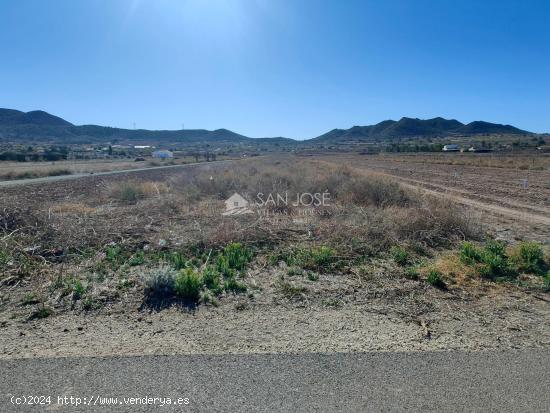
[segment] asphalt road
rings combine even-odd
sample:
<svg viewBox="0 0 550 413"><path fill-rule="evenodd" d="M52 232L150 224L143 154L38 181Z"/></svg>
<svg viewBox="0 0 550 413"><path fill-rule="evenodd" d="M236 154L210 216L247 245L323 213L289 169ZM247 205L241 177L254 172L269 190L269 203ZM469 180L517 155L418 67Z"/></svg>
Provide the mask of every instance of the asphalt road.
<svg viewBox="0 0 550 413"><path fill-rule="evenodd" d="M64 411L69 412L102 411L106 412L243 411L333 412L338 411L443 411L546 412L550 410L550 350L523 350L519 351L388 353L277 355L230 355L210 356L204 355L95 358L33 359L0 361L0 412ZM98 397L118 397L117 406L87 406L61 405L58 395L95 401ZM131 397L140 398L150 397L178 399L181 405L125 405ZM51 396L51 405L12 405L10 397Z"/></svg>

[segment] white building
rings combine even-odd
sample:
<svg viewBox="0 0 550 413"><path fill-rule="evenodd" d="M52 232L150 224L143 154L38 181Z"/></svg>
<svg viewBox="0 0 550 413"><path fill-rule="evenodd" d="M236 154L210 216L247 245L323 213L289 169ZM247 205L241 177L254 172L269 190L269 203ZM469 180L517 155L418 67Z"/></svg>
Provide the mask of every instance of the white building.
<svg viewBox="0 0 550 413"><path fill-rule="evenodd" d="M458 145L454 144L447 144L446 146L445 144L442 150L446 152L456 152L460 151L460 147Z"/></svg>

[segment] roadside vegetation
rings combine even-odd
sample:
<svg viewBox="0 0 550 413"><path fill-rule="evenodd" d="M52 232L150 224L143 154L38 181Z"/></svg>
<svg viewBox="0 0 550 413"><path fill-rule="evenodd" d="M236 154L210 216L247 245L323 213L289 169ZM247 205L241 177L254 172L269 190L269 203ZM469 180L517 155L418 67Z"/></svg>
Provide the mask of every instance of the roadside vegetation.
<svg viewBox="0 0 550 413"><path fill-rule="evenodd" d="M332 167L314 160L297 163L287 159L275 159L241 162L229 168L224 166L182 172L161 180L113 180L91 187L72 189L77 195L69 203L63 194L40 201L31 194L25 200L2 198L0 210L0 312L9 309L29 319L39 319L67 311L90 313L131 302L152 311L176 305L188 308L219 305L236 299L240 312L248 309L257 296L272 294L275 303L340 308L346 304L351 281L357 293L375 280L386 280L395 288L413 288L438 294L466 285L468 280L487 283L507 283L540 291L550 288L548 254L539 243L527 242L511 245L485 238L477 221L450 203L426 197L404 189L394 182L380 177L359 175L345 167ZM244 195L285 193L291 201L300 193L329 193L331 202L307 215L291 203L267 206L268 216L250 215L223 217L224 200L236 192Z"/></svg>

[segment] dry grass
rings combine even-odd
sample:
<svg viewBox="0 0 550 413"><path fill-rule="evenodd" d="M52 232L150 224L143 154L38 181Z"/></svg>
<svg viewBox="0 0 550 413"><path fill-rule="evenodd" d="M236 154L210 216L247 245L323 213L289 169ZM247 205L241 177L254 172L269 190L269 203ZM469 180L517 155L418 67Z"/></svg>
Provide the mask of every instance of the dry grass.
<svg viewBox="0 0 550 413"><path fill-rule="evenodd" d="M107 187L107 191L109 198L122 202L135 202L141 199L157 197L168 192L168 189L167 185L161 182L140 182L127 180L129 181L116 182L111 184Z"/></svg>
<svg viewBox="0 0 550 413"><path fill-rule="evenodd" d="M525 154L512 155L492 154L479 154L457 153L447 154L435 153L430 155L420 154L404 154L400 156L390 155L384 155L384 157L395 161L455 165L461 165L483 167L511 169L530 170L541 170L550 169L550 156L542 154L525 155Z"/></svg>
<svg viewBox="0 0 550 413"><path fill-rule="evenodd" d="M46 177L54 176L69 175L73 174L72 170L65 168L39 168L41 169L14 170L0 173L0 180L9 180L26 179Z"/></svg>
<svg viewBox="0 0 550 413"><path fill-rule="evenodd" d="M95 208L90 207L82 203L68 202L56 204L49 210L53 213L64 214L69 214L86 215L94 213L96 211Z"/></svg>

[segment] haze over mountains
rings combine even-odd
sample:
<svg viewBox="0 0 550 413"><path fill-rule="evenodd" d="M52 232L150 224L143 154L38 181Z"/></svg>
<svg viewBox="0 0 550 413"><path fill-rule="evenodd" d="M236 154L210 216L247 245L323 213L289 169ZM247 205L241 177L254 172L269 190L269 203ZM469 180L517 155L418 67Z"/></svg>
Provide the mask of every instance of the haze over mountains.
<svg viewBox="0 0 550 413"><path fill-rule="evenodd" d="M266 142L275 143L295 143L298 142L287 138L250 138L226 129L219 129L212 131L202 129L188 130L160 130L126 129L92 125L75 125L61 118L42 111L23 112L11 109L0 109L0 139L14 142L39 141L48 141L66 144L75 143L96 143L116 141L171 143L227 142L236 143ZM478 121L465 124L453 119L449 120L440 117L424 120L404 117L398 121L388 120L370 126L355 126L349 129L334 129L318 137L303 141L313 143L330 143L352 141L380 141L419 137L465 136L483 134L527 135L532 133L511 126Z"/></svg>

